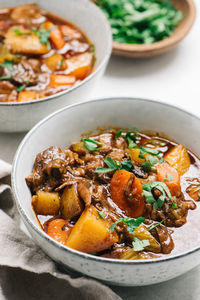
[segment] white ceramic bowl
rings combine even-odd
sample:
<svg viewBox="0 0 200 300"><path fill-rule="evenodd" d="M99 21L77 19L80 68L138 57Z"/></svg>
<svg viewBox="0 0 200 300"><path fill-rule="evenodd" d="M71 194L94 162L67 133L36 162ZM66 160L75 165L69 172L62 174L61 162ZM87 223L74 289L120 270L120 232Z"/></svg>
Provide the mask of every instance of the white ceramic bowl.
<svg viewBox="0 0 200 300"><path fill-rule="evenodd" d="M80 137L81 133L96 129L97 126L118 126L132 128L135 126L140 130L149 129L156 131L163 132L173 139L183 144L199 156L200 154L200 119L193 115L179 108L174 107L170 105L148 100L133 98L112 98L83 103L64 108L47 117L35 126L26 136L19 147L15 157L12 174L12 186L17 205L22 218L33 239L51 258L65 267L73 269L87 275L107 282L111 284L130 286L146 285L160 282L171 279L186 272L196 266L200 263L200 246L185 252L167 258L165 257L152 260L134 261L109 259L92 256L66 247L58 243L42 231L39 226L31 206L31 194L25 182L25 177L31 173L36 154L53 145L57 145L64 148L81 138Z"/></svg>
<svg viewBox="0 0 200 300"><path fill-rule="evenodd" d="M71 88L70 90L61 92L46 98L40 100L23 103L16 103L12 102L8 103L0 103L0 132L12 132L27 131L41 119L58 109L70 104L76 103L90 94L95 85L102 76L108 63L112 48L112 36L108 22L106 18L99 8L89 0L75 0L71 1L61 0L57 1L53 0L35 0L33 1L46 10L64 18L81 29L95 46L96 52L96 58L95 71L78 85ZM27 3L32 3L33 0L0 0L0 7L10 7Z"/></svg>

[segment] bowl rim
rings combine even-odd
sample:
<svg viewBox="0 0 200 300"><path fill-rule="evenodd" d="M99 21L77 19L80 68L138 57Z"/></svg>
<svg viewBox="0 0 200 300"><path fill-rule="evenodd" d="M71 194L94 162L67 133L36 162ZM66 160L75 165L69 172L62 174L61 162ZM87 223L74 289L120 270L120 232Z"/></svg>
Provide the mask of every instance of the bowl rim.
<svg viewBox="0 0 200 300"><path fill-rule="evenodd" d="M199 116L188 111L184 109L178 105L173 105L165 101L156 100L138 97L130 97L123 96L119 97L108 97L98 98L81 102L64 107L54 112L43 119L36 124L25 136L19 145L13 160L11 176L11 182L13 195L19 212L21 216L23 221L27 228L27 224L42 238L43 238L53 246L58 248L62 251L68 252L72 255L87 259L94 262L99 263L103 262L109 264L134 265L152 264L175 260L176 259L180 259L186 256L194 253L200 250L200 245L195 247L190 250L184 251L180 253L170 256L165 257L163 256L154 259L134 260L117 259L111 258L100 257L85 253L71 248L63 245L58 242L49 236L34 222L29 218L20 202L15 181L16 173L17 166L19 161L18 159L22 150L26 144L26 141L30 139L33 133L35 133L42 125L46 123L55 116L58 115L64 111L69 110L72 108L87 105L90 103L94 103L99 101L103 102L112 101L140 101L145 103L148 102L160 105L166 108L166 106L188 115L200 121L200 114ZM36 243L32 236L31 237L35 243Z"/></svg>
<svg viewBox="0 0 200 300"><path fill-rule="evenodd" d="M112 51L112 35L111 28L108 21L106 17L100 8L91 1L88 1L87 5L93 6L101 17L105 26L105 28L107 28L108 35L110 36L106 41L107 47L108 49L98 67L94 69L94 70L91 74L81 81L74 85L70 88L46 97L37 100L33 100L25 102L0 102L0 107L5 106L20 106L40 103L52 100L60 97L64 95L72 92L80 87L89 81L100 72L102 68L106 65L111 55ZM69 22L73 25L75 23L71 22ZM87 37L87 33L83 33L86 34Z"/></svg>
<svg viewBox="0 0 200 300"><path fill-rule="evenodd" d="M144 53L144 54L149 52L162 50L168 48L169 48L178 43L187 35L192 27L195 21L196 15L196 8L195 4L193 0L184 0L188 5L188 14L187 16L183 16L182 20L186 19L186 23L182 26L182 29L177 35L175 30L172 34L172 35L163 40L150 44L135 44L121 43L113 41L113 50L114 54L121 53L119 52L126 54L124 53L130 54L135 52L136 53L140 53L140 52ZM177 28L179 25L178 23Z"/></svg>

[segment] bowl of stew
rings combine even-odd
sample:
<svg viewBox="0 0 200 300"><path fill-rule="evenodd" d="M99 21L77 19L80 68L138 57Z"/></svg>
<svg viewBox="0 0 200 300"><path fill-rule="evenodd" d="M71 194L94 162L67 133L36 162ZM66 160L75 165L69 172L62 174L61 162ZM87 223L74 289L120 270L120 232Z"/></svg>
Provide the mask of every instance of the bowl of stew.
<svg viewBox="0 0 200 300"><path fill-rule="evenodd" d="M55 261L68 268L111 284L130 286L153 284L174 278L197 266L200 262L200 229L198 222L200 211L199 202L200 190L199 129L200 118L177 107L156 101L134 98L110 98L90 101L66 107L49 116L36 125L26 136L19 147L15 157L12 174L12 186L18 209L25 224L35 242Z"/></svg>
<svg viewBox="0 0 200 300"><path fill-rule="evenodd" d="M58 4L52 0L47 2L42 0L36 1L33 4L32 1L17 1L13 0L8 3L2 0L0 3L0 36L1 40L0 49L0 131L5 131L9 132L18 131L25 131L29 129L41 119L50 113L66 105L75 103L79 100L81 96L85 98L95 86L105 69L111 52L112 44L112 38L109 25L104 15L94 4L89 1L84 0L68 1L61 0Z"/></svg>

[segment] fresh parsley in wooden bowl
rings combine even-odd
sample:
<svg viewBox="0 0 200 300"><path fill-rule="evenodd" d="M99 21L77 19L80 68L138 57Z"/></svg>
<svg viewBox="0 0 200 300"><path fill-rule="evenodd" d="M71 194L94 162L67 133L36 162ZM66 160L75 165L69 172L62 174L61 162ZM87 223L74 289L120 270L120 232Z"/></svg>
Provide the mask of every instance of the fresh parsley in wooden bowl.
<svg viewBox="0 0 200 300"><path fill-rule="evenodd" d="M148 57L160 54L172 49L176 45L186 36L194 23L196 11L193 0L114 0L95 0L96 4L103 10L109 21L112 29L113 37L113 54L130 57Z"/></svg>

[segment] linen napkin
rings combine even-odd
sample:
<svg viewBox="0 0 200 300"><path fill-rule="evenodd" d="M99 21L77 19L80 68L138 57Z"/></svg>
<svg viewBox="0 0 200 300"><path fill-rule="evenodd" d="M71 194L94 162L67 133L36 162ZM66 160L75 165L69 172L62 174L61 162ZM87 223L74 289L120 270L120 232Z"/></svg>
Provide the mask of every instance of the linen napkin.
<svg viewBox="0 0 200 300"><path fill-rule="evenodd" d="M10 179L11 165L1 160L0 161L0 299L24 300L29 299L34 300L38 299L47 300L51 299L62 300L66 299L75 300L81 299L110 300L117 300L122 299L117 295L108 287L95 280L79 275L69 274L63 273L55 263L35 244L33 240L20 229L19 224L19 216L14 203L10 186Z"/></svg>

